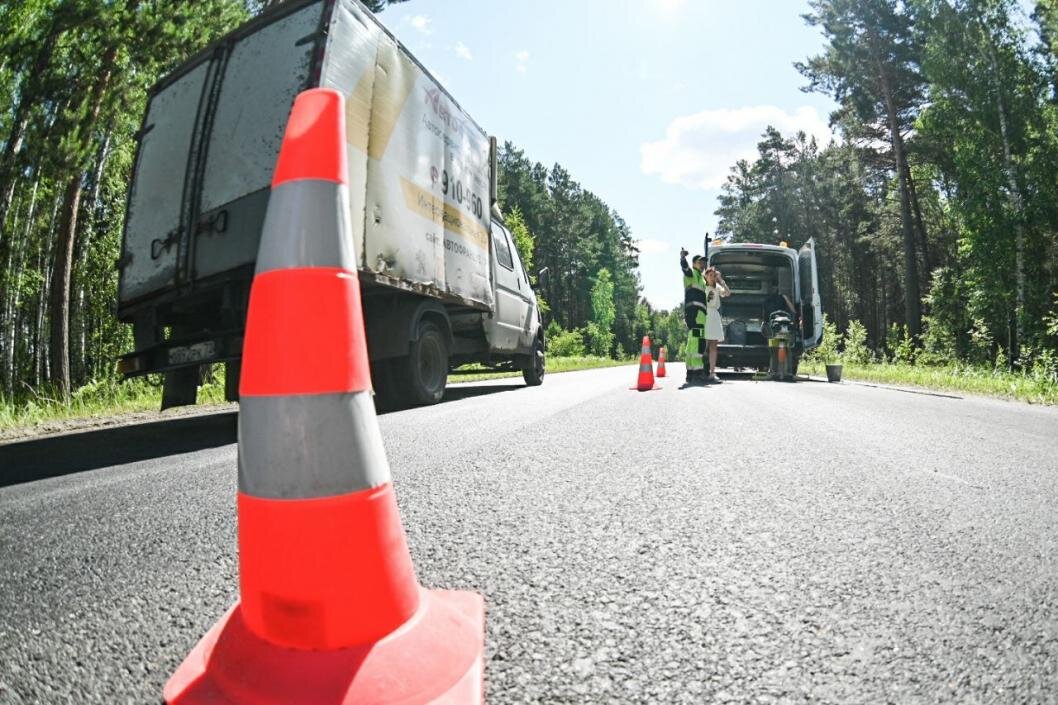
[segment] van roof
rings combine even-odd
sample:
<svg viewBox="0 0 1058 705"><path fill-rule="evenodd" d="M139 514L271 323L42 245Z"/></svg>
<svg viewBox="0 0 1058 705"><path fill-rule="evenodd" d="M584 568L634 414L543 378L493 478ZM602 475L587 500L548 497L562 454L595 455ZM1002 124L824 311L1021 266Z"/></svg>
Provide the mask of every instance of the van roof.
<svg viewBox="0 0 1058 705"><path fill-rule="evenodd" d="M761 250L775 252L787 253L796 252L793 248L767 244L735 242L736 243L716 242L710 244L710 248L711 254L714 249L719 250Z"/></svg>

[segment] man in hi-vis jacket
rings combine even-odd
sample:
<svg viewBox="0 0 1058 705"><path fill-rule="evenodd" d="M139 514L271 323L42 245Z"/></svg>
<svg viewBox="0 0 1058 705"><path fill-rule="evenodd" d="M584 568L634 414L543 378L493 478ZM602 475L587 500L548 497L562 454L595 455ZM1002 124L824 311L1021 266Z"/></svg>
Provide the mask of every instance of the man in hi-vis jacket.
<svg viewBox="0 0 1058 705"><path fill-rule="evenodd" d="M705 257L698 255L694 257L689 267L687 261L688 252L681 248L680 259L685 291L685 321L688 327L688 337L685 352L687 375L686 385L701 385L706 383L704 364L705 340L705 327L707 315L707 285L702 273L708 264Z"/></svg>

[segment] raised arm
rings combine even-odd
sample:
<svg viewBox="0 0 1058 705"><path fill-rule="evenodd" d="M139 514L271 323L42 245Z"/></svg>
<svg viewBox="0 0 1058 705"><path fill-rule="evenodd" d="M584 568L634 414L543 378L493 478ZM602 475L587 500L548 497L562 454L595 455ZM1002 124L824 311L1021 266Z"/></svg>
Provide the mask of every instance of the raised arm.
<svg viewBox="0 0 1058 705"><path fill-rule="evenodd" d="M717 269L717 280L716 285L721 297L727 297L731 295L731 291L723 277Z"/></svg>
<svg viewBox="0 0 1058 705"><path fill-rule="evenodd" d="M690 266L688 265L687 260L688 251L684 249L681 249L680 256L680 262L682 271L685 277L692 277L692 271Z"/></svg>

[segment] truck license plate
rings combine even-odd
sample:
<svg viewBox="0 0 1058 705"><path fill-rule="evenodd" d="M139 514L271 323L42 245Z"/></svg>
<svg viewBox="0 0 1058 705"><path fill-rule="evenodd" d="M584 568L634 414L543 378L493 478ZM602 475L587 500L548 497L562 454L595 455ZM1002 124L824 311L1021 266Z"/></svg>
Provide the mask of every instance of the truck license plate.
<svg viewBox="0 0 1058 705"><path fill-rule="evenodd" d="M168 351L168 362L170 365L201 361L202 360L213 358L216 352L216 345L214 341L206 341L192 345L173 348Z"/></svg>

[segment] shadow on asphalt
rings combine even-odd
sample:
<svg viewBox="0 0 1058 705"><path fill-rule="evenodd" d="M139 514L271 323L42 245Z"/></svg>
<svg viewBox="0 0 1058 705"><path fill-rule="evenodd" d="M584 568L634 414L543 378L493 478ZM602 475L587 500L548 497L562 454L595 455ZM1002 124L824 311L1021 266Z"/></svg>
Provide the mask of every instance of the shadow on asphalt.
<svg viewBox="0 0 1058 705"><path fill-rule="evenodd" d="M154 459L228 445L237 442L237 412L224 413L162 420L131 425L106 428L16 442L0 446L0 488L13 485L144 460ZM452 387L446 390L442 403L525 388L523 384L481 385ZM411 408L404 407L377 410L380 415Z"/></svg>
<svg viewBox="0 0 1058 705"><path fill-rule="evenodd" d="M237 441L237 412L229 412L101 429L23 441L0 446L0 487L12 485L138 461L158 458L231 444Z"/></svg>
<svg viewBox="0 0 1058 705"><path fill-rule="evenodd" d="M469 385L464 386L446 388L441 404L489 394L518 390L527 388L525 384L485 385ZM383 415L417 407L406 405L385 405L376 402L376 410L379 415Z"/></svg>
<svg viewBox="0 0 1058 705"><path fill-rule="evenodd" d="M773 382L780 384L802 383L806 382L819 383L826 383L826 379L814 379L804 374L798 375L792 380L784 382L780 382L773 380L769 380L764 377L764 373L745 371L719 371L718 376L723 380L746 381Z"/></svg>
<svg viewBox="0 0 1058 705"><path fill-rule="evenodd" d="M513 391L526 388L525 384L506 384L504 385L485 385L453 387L447 388L442 402L454 401L494 393L509 391Z"/></svg>

